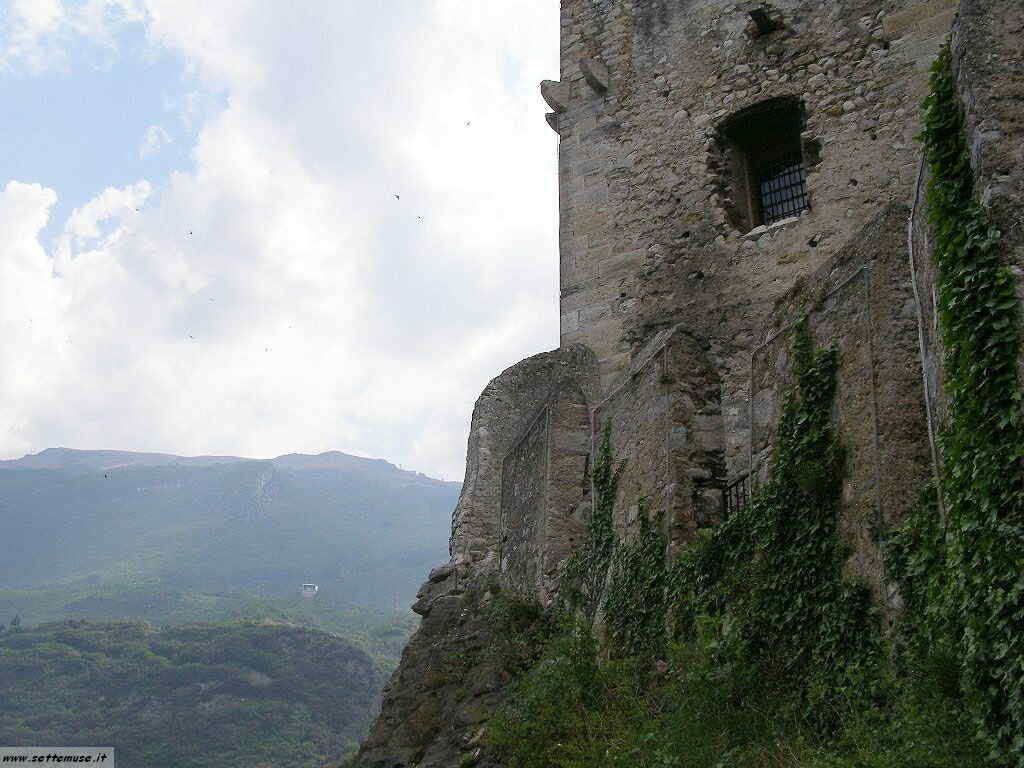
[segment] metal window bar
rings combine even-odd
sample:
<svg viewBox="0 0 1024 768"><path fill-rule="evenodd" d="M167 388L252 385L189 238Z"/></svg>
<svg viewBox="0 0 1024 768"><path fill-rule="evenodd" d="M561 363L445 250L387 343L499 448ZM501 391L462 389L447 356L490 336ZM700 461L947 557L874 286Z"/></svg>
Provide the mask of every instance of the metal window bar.
<svg viewBox="0 0 1024 768"><path fill-rule="evenodd" d="M809 207L806 186L806 170L799 155L792 155L777 163L763 169L759 177L760 195L764 223L768 224L798 214Z"/></svg>
<svg viewBox="0 0 1024 768"><path fill-rule="evenodd" d="M722 498L722 519L724 523L731 515L740 511L750 503L751 493L750 477L748 473L743 473L728 484L724 490Z"/></svg>

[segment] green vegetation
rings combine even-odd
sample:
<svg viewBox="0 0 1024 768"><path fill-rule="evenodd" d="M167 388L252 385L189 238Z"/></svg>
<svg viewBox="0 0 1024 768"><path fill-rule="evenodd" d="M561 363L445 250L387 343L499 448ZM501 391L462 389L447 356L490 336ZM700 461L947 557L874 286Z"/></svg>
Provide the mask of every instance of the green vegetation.
<svg viewBox="0 0 1024 768"><path fill-rule="evenodd" d="M563 627L544 647L539 662L516 682L512 704L491 720L487 738L501 765L511 768L755 768L962 768L983 764L969 735L970 724L951 699L929 683L891 688L888 697L855 696L835 700L827 712L803 709L788 690L766 683L736 688L732 670L724 665L715 633L689 642L671 644L657 661L635 657L598 664L594 639L583 627ZM822 719L838 724L828 730L819 726Z"/></svg>
<svg viewBox="0 0 1024 768"><path fill-rule="evenodd" d="M141 767L220 768L287 765L316 767L350 754L367 726L383 678L372 660L341 638L314 630L264 623L186 626L156 631L142 623L97 623L69 621L0 633L0 743L8 745L69 744L115 746L119 764Z"/></svg>
<svg viewBox="0 0 1024 768"><path fill-rule="evenodd" d="M5 545L0 564L0 621L19 613L30 626L68 618L109 621L144 620L156 626L268 617L343 634L388 667L394 666L417 619L407 609L425 572L446 557L448 525L459 487L400 470L384 462L343 457L286 457L280 462L227 459L209 464L145 464L146 458L127 453L116 460L127 464L113 469L102 452L72 452L70 464L30 469L15 461L0 468L0 539ZM313 600L301 600L297 589L302 582L316 582L322 588Z"/></svg>
<svg viewBox="0 0 1024 768"><path fill-rule="evenodd" d="M843 579L842 568L847 554L837 531L844 454L831 418L838 358L834 350L814 351L806 322L796 327L793 345L795 388L785 396L768 482L754 494L752 502L713 531L674 565L672 583L678 632L692 637L697 617L719 621L723 656L727 656L737 678L762 684L768 679L789 690L822 716L831 709L836 699L861 690L877 677L880 660L880 629L872 613L868 588Z"/></svg>
<svg viewBox="0 0 1024 768"><path fill-rule="evenodd" d="M584 544L568 561L564 567L560 593L562 598L571 608L582 610L588 618L592 619L604 597L607 577L615 545L615 536L613 528L613 509L622 467L614 467L611 456L609 423L605 427L593 471L594 500L592 513L588 522L587 538Z"/></svg>
<svg viewBox="0 0 1024 768"><path fill-rule="evenodd" d="M639 532L626 542L612 542L602 586L578 566L580 560L596 566L611 519L591 526L591 539L564 573L567 599L563 609L541 618L537 609L504 610L503 615L539 617L509 633L528 642L508 657L535 661L506 671L517 676L511 703L490 722L487 738L500 763L510 768L676 766L691 768L950 768L983 764L963 698L948 682L948 665L942 655L888 655L879 622L871 609L867 589L842 577L844 553L836 527L844 455L831 419L837 357L834 351L814 351L806 324L796 329L794 348L796 387L787 394L776 442L771 477L745 509L703 537L674 563L666 563L661 522L642 513ZM595 471L595 499L614 498L616 478L606 432ZM603 617L608 661L600 664L592 617ZM598 595L602 605L587 604Z"/></svg>
<svg viewBox="0 0 1024 768"><path fill-rule="evenodd" d="M1021 393L1017 383L1020 319L1013 278L1001 260L998 234L975 197L964 124L947 45L932 68L930 94L925 104L923 142L930 172L927 196L935 247L949 417L940 435L942 459L941 480L945 519L940 516L933 496L925 499L892 536L889 555L911 610L906 637L913 654L931 649L959 662L959 687L971 702L978 736L987 742L996 763L1024 766L1024 471L1024 427L1021 416Z"/></svg>
<svg viewBox="0 0 1024 768"><path fill-rule="evenodd" d="M609 649L616 655L634 656L659 652L664 647L667 608L665 556L667 542L661 531L661 520L650 521L646 512L644 503L639 504L639 534L616 547L612 558L611 575L605 609L605 620L609 637Z"/></svg>
<svg viewBox="0 0 1024 768"><path fill-rule="evenodd" d="M340 635L372 657L385 673L393 670L409 637L418 625L418 617L403 606L399 612L379 607L351 603L333 592L329 583L312 599L303 599L295 590L290 594L262 594L257 590L238 589L227 593L215 593L172 586L152 577L132 583L114 581L95 585L80 583L64 586L42 586L30 589L0 588L0 605L22 607L35 625L73 618L100 621L144 621L159 627L179 626L184 624L271 620L278 623L302 626Z"/></svg>

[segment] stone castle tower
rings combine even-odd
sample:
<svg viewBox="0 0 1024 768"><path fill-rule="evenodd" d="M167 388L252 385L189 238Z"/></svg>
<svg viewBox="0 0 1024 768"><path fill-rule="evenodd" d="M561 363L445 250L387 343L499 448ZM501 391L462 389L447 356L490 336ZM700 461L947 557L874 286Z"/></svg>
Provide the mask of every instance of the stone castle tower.
<svg viewBox="0 0 1024 768"><path fill-rule="evenodd" d="M1004 233L1007 260L1024 276L1024 122L1022 118L1024 6L1015 0L561 0L561 77L541 84L549 124L559 135L561 348L526 359L490 381L474 407L463 491L453 517L450 562L432 571L413 609L425 617L385 693L382 711L355 764L361 766L454 766L500 698L501 685L484 674L441 675L447 657L487 643L487 624L467 601L466 587L484 575L547 603L556 589L559 563L581 542L590 508L589 471L596 443L607 425L616 456L626 461L613 516L620 536L628 536L643 512L661 514L672 550L723 518L764 478L783 395L793 381L788 332L805 316L816 344L840 350L835 417L847 455L840 526L851 546L849 569L872 588L884 612L897 600L869 531L878 520L897 521L932 476L939 458L933 436L945 413L933 269L921 190L925 178L916 135L930 64L949 37L965 110L976 188Z"/></svg>

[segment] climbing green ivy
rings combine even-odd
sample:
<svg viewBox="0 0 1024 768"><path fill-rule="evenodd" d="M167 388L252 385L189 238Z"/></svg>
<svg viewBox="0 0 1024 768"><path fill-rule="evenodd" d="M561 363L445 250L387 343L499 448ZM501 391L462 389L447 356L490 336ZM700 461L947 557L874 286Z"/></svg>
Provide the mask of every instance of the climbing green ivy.
<svg viewBox="0 0 1024 768"><path fill-rule="evenodd" d="M638 531L626 540L615 542L611 516L619 472L614 471L607 428L595 468L595 506L587 543L567 568L563 589L569 594L585 596L586 616L593 617L602 606L609 654L620 657L660 655L669 638L693 637L699 623L718 628L723 664L732 664L758 680L769 674L780 680L807 681L813 668L819 696L831 693L853 681L862 685L862 671L876 667L881 657L879 635L867 588L845 581L840 574L846 554L836 531L844 453L831 417L838 357L834 350L814 351L806 320L795 329L793 346L796 386L786 395L769 480L754 496L753 503L704 536L669 566L666 562L667 542L657 515L652 520L641 500Z"/></svg>
<svg viewBox="0 0 1024 768"><path fill-rule="evenodd" d="M666 540L660 530L661 520L653 521L649 519L643 498L639 503L639 532L625 541L617 541L613 523L613 510L624 462L616 466L612 455L610 423L605 423L593 473L594 502L585 543L566 564L562 572L559 593L563 605L573 611L580 611L591 623L601 609L608 632L608 651L615 656L637 655L643 652L658 653L664 646L666 618L665 560Z"/></svg>
<svg viewBox="0 0 1024 768"><path fill-rule="evenodd" d="M867 588L842 578L842 566L847 554L837 530L844 453L831 417L838 357L836 350L814 350L806 320L796 327L793 345L796 386L785 395L769 479L753 496L752 502L706 536L674 565L668 581L677 632L693 635L699 618L717 619L725 662L734 664L741 677L763 679L767 674L781 683L805 687L814 680L815 690L806 692L822 699L852 685L863 685L881 659L878 628Z"/></svg>
<svg viewBox="0 0 1024 768"><path fill-rule="evenodd" d="M934 507L924 504L893 534L889 556L902 578L909 600L914 631L930 639L947 638L961 660L963 690L978 702L979 735L989 743L996 762L1024 767L1024 483L1024 428L1021 416L1021 394L1017 383L1020 319L1012 275L1001 262L998 232L975 197L963 117L947 44L933 66L924 111L923 145L930 172L927 195L937 274L939 319L945 348L944 369L949 405L948 420L939 436L942 459L941 487L946 519L940 522Z"/></svg>
<svg viewBox="0 0 1024 768"><path fill-rule="evenodd" d="M609 650L615 655L630 656L660 653L664 646L666 622L666 573L665 562L667 541L661 530L662 519L650 520L642 499L639 505L639 530L635 536L617 545L613 554L608 593L605 605L605 622L608 630Z"/></svg>
<svg viewBox="0 0 1024 768"><path fill-rule="evenodd" d="M586 539L582 547L566 562L561 575L559 594L563 604L572 610L581 610L588 619L593 618L605 595L605 587L615 545L615 537L613 525L613 510L623 465L615 466L612 458L610 422L605 425L592 472L594 495Z"/></svg>

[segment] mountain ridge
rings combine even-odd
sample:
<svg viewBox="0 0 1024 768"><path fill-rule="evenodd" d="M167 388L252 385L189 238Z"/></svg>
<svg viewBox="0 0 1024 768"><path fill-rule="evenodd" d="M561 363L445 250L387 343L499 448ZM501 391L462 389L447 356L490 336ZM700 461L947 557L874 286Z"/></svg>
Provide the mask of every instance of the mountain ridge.
<svg viewBox="0 0 1024 768"><path fill-rule="evenodd" d="M386 472L394 472L459 486L458 482L433 477L417 471L403 469L384 459L357 456L334 450L311 454L293 452L266 459L227 455L184 456L157 452L142 452L112 449L78 449L62 447L51 447L34 454L28 454L17 459L0 460L0 470L19 469L45 469L109 471L131 467L163 467L168 466L205 467L246 462L261 462L288 469L368 469Z"/></svg>
<svg viewBox="0 0 1024 768"><path fill-rule="evenodd" d="M421 572L446 558L452 511L462 486L399 468L384 460L351 456L338 451L311 454L290 453L264 460L229 456L180 457L171 454L53 448L0 464L0 540L7 544L0 568L0 621L19 615L28 624L64 619L145 620L157 625L264 616L290 618L307 625L361 637L378 658L393 658L412 618L405 606L413 601ZM299 585L309 581L322 587L313 601L299 596ZM393 626L401 626L400 635L391 636Z"/></svg>

